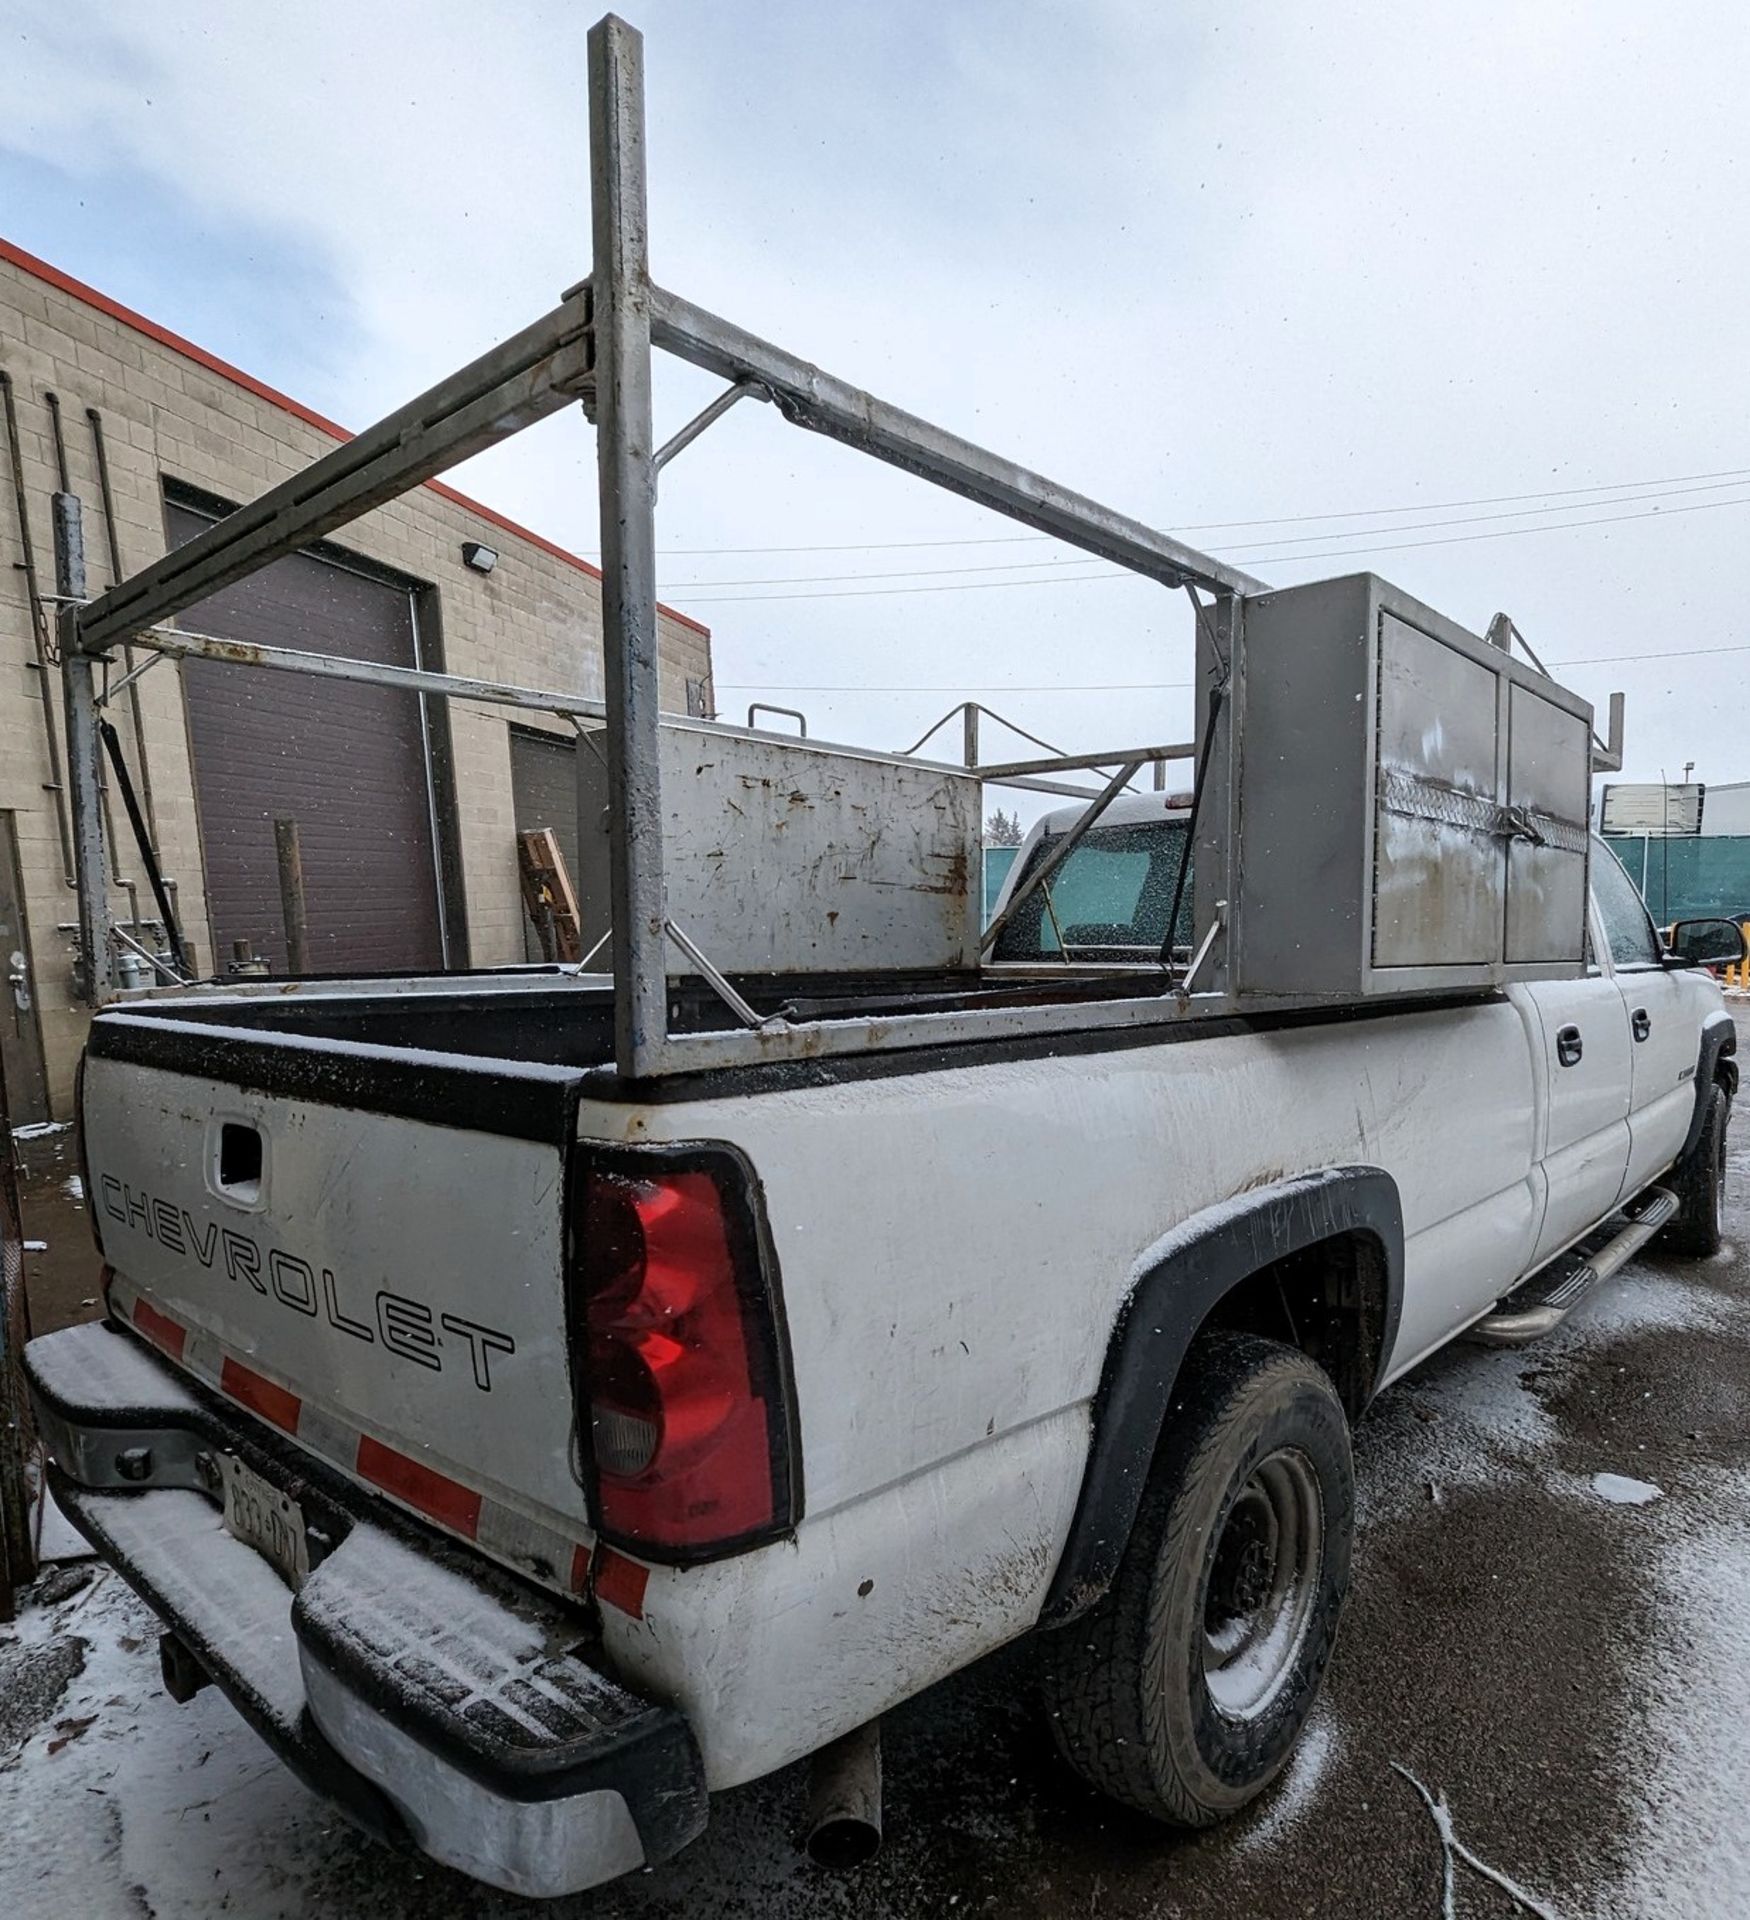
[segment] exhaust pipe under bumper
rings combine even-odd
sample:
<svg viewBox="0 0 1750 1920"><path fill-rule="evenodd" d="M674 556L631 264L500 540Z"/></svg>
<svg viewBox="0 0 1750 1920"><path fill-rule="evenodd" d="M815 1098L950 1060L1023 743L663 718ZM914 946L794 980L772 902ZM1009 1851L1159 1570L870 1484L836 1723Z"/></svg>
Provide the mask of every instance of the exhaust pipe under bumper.
<svg viewBox="0 0 1750 1920"><path fill-rule="evenodd" d="M879 1850L882 1836L882 1773L880 1720L858 1727L816 1752L811 1761L803 1843L811 1860L820 1867L843 1870L864 1864Z"/></svg>

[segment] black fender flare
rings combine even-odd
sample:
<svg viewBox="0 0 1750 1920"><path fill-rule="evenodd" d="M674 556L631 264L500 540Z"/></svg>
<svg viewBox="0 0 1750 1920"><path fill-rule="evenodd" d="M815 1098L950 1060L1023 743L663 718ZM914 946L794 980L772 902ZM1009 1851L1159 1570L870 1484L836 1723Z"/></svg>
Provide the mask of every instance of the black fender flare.
<svg viewBox="0 0 1750 1920"><path fill-rule="evenodd" d="M1386 1311L1372 1393L1393 1349L1402 1304L1404 1235L1400 1199L1392 1176L1375 1167L1344 1165L1260 1187L1192 1215L1150 1250L1113 1330L1092 1412L1092 1436L1078 1506L1038 1624L1048 1627L1071 1621L1104 1596L1126 1548L1175 1381L1192 1342L1213 1308L1239 1283L1288 1254L1344 1234L1364 1234L1377 1243L1386 1286Z"/></svg>
<svg viewBox="0 0 1750 1920"><path fill-rule="evenodd" d="M1729 1100L1736 1094L1739 1075L1736 1059L1737 1035L1735 1023L1730 1012L1722 1008L1708 1015L1702 1025L1694 1083L1695 1103L1688 1131L1678 1158L1679 1165L1689 1160L1701 1135L1712 1089L1717 1084L1723 1087Z"/></svg>

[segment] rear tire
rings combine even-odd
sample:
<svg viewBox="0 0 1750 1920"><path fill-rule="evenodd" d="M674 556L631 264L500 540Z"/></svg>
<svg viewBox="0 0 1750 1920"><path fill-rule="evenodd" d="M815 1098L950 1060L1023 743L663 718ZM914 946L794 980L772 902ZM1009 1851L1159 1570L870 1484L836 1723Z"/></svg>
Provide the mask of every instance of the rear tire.
<svg viewBox="0 0 1750 1920"><path fill-rule="evenodd" d="M1314 1704L1332 1650L1348 1581L1355 1483L1346 1415L1328 1375L1297 1350L1248 1335L1218 1332L1199 1341L1185 1361L1123 1561L1106 1596L1086 1616L1043 1637L1043 1687L1057 1746L1070 1765L1097 1790L1165 1824L1206 1827L1242 1809L1285 1765Z"/></svg>
<svg viewBox="0 0 1750 1920"><path fill-rule="evenodd" d="M1669 1185L1681 1204L1677 1215L1661 1236L1660 1245L1667 1252L1701 1258L1718 1252L1722 1244L1726 1141L1730 1102L1724 1090L1716 1085L1709 1090L1702 1129L1693 1149L1675 1171Z"/></svg>

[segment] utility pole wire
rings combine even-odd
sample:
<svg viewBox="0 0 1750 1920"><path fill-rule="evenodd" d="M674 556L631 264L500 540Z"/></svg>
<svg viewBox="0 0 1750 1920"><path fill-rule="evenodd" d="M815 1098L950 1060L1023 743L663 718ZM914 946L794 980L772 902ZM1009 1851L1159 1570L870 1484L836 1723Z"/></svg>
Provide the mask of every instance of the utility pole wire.
<svg viewBox="0 0 1750 1920"><path fill-rule="evenodd" d="M1534 526L1492 529L1485 532L1409 541L1381 542L1359 547L1333 547L1317 553L1265 555L1252 561L1251 565L1294 564L1445 546L1612 525L1655 518L1666 519L1720 508L1750 506L1750 494L1729 500L1697 502L1665 508ZM685 598L691 606L749 604L763 602L1043 587L1120 580L1159 585L1131 569L1117 567L1091 573L1060 573L1045 579L960 581L941 586L841 587L822 592L795 592L694 596L685 585L663 585L659 591L668 598Z"/></svg>
<svg viewBox="0 0 1750 1920"><path fill-rule="evenodd" d="M1240 557L1261 547L1343 541L1585 511L1592 514L1605 507L1640 505L1702 493L1719 493L1744 484L1742 479L1734 480L1653 492L1624 493L1611 500L1569 501L1559 505L1370 527L1334 528L1299 536L1273 536L1266 540L1218 549L1220 557ZM1084 553L1034 562L988 562L949 567L898 568L796 576L764 576L672 582L663 591L687 595L697 590L783 585L836 584L861 581L931 578L982 573L1042 573L1089 564ZM1584 526L1595 522L1583 519L1551 523L1566 526ZM1180 536L1196 529L1176 528L1171 531Z"/></svg>
<svg viewBox="0 0 1750 1920"><path fill-rule="evenodd" d="M1516 494L1300 514L1291 514L1249 519L1187 524L1171 530L1178 534L1301 524L1322 521L1499 505L1656 487L1678 487L1701 481L1728 481L1750 477L1750 467L1676 476L1666 476ZM659 557L720 557L739 554L765 556L812 552L833 553L1030 544L1050 540L1050 535L1026 534L1019 535L828 543L774 546L678 547L661 549ZM1332 529L1332 538L1343 530Z"/></svg>
<svg viewBox="0 0 1750 1920"><path fill-rule="evenodd" d="M979 683L912 685L866 685L855 683L808 684L790 683L737 683L722 681L717 684L725 691L874 694L970 693L1043 694L1189 690L1193 682L1159 682L1062 684L1052 683L1034 685ZM1550 668L1612 664L1657 665L1667 660L1750 652L1750 641L1718 647L1678 649L1652 654L1620 654L1561 658L1548 661Z"/></svg>

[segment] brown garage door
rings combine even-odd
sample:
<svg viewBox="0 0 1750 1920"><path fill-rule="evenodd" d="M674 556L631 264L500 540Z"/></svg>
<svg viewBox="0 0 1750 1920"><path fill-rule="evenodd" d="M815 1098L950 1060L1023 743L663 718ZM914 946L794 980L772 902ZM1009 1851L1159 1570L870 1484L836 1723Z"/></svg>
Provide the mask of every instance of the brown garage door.
<svg viewBox="0 0 1750 1920"><path fill-rule="evenodd" d="M577 877L577 800L575 746L568 738L530 729L511 729L511 762L516 829L518 833L546 828L554 832L574 885ZM544 959L539 939L526 911L524 915L524 956L534 963Z"/></svg>
<svg viewBox="0 0 1750 1920"><path fill-rule="evenodd" d="M240 938L281 973L287 963L273 830L276 817L297 820L303 859L312 970L319 974L440 969L444 960L427 752L419 698L404 691L190 659L183 667L212 935L221 968ZM187 626L250 642L408 666L420 665L412 591L319 557L293 555L209 599L185 616ZM210 524L210 517L174 503L169 510L171 541L180 545Z"/></svg>

